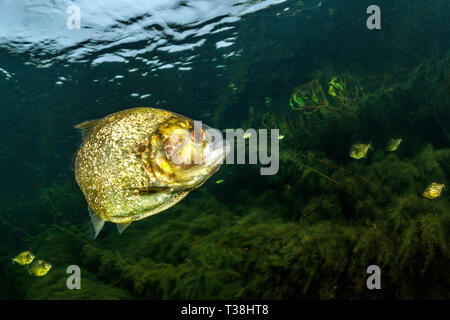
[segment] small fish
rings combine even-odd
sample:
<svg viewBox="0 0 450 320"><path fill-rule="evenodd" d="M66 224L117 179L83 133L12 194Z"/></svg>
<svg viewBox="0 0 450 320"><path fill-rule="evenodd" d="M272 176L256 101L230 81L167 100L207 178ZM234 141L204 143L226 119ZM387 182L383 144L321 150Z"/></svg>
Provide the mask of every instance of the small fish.
<svg viewBox="0 0 450 320"><path fill-rule="evenodd" d="M34 259L35 257L30 251L26 251L21 253L14 258L12 259L13 263L15 262L21 265L27 265L31 263Z"/></svg>
<svg viewBox="0 0 450 320"><path fill-rule="evenodd" d="M360 159L365 158L369 149L373 149L371 145L371 143L367 144L354 144L351 148L349 156L352 158L356 159Z"/></svg>
<svg viewBox="0 0 450 320"><path fill-rule="evenodd" d="M438 198L441 194L445 186L444 184L441 184L433 182L427 187L423 194L424 197L429 199L433 199Z"/></svg>
<svg viewBox="0 0 450 320"><path fill-rule="evenodd" d="M402 139L400 138L396 139L390 139L387 143L385 149L385 150L391 152L396 151L399 147L399 146L402 141Z"/></svg>
<svg viewBox="0 0 450 320"><path fill-rule="evenodd" d="M28 272L33 275L37 277L41 277L46 275L50 270L52 267L52 265L47 262L43 260L38 260L36 261L28 267Z"/></svg>
<svg viewBox="0 0 450 320"><path fill-rule="evenodd" d="M228 86L230 88L231 88L233 93L234 93L238 90L236 86L232 81Z"/></svg>
<svg viewBox="0 0 450 320"><path fill-rule="evenodd" d="M217 179L216 184L224 183L223 182L225 181L222 179L218 180Z"/></svg>

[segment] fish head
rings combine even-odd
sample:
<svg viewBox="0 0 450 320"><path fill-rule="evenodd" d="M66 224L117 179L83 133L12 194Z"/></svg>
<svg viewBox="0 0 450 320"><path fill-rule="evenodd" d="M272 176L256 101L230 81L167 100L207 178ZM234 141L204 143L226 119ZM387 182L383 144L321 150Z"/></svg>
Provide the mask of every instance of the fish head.
<svg viewBox="0 0 450 320"><path fill-rule="evenodd" d="M213 174L219 169L230 148L228 142L224 140L221 132L197 121L179 117L169 120L161 124L156 132L152 135L150 143L150 161L153 172L159 181L163 181L167 185L174 189L181 190L189 190L200 186Z"/></svg>
<svg viewBox="0 0 450 320"><path fill-rule="evenodd" d="M40 268L41 268L43 272L47 272L51 269L52 265L47 262L43 260L40 260L39 262Z"/></svg>
<svg viewBox="0 0 450 320"><path fill-rule="evenodd" d="M26 260L29 264L30 263L34 260L35 257L31 252L27 251L26 254Z"/></svg>

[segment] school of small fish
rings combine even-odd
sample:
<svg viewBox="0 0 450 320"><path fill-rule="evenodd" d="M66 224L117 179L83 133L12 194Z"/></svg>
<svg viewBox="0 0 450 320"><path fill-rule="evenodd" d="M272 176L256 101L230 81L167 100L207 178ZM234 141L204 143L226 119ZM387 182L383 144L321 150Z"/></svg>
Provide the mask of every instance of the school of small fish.
<svg viewBox="0 0 450 320"><path fill-rule="evenodd" d="M30 251L24 251L12 259L12 262L20 265L25 266L29 274L36 277L40 277L45 276L49 272L52 267L53 266L44 260L35 260L35 255Z"/></svg>
<svg viewBox="0 0 450 320"><path fill-rule="evenodd" d="M358 160L366 157L369 150L373 148L371 143L365 144L358 143L356 144L355 144L351 147L349 155L350 157ZM386 142L385 150L389 152L393 152L397 150L401 144L402 140L401 138L394 138L389 140L388 140L387 144Z"/></svg>
<svg viewBox="0 0 450 320"><path fill-rule="evenodd" d="M371 143L367 144L363 144L357 143L352 146L349 155L350 157L358 160L366 157L369 150L373 149ZM423 197L431 200L440 197L445 187L445 184L434 182L427 187L423 193ZM397 151L402 141L402 138L392 138L386 143L385 150L389 152Z"/></svg>

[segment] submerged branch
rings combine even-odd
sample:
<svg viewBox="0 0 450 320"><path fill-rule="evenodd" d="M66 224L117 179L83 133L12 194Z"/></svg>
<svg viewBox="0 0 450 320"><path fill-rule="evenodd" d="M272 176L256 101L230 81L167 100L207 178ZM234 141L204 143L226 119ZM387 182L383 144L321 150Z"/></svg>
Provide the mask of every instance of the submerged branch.
<svg viewBox="0 0 450 320"><path fill-rule="evenodd" d="M328 176L317 170L304 164L300 164L303 166L304 166L310 170L324 178L334 184L339 188L345 192L349 195L354 199L358 201L360 200L359 198L349 191L344 187L340 185L337 181Z"/></svg>

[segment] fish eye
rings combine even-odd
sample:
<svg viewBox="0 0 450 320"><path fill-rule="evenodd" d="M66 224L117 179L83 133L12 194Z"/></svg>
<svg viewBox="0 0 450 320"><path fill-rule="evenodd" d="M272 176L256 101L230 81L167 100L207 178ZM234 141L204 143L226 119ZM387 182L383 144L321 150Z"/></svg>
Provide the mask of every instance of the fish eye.
<svg viewBox="0 0 450 320"><path fill-rule="evenodd" d="M191 132L191 140L197 143L203 142L205 138L205 134L203 130L202 130L199 132L195 132L195 130Z"/></svg>

